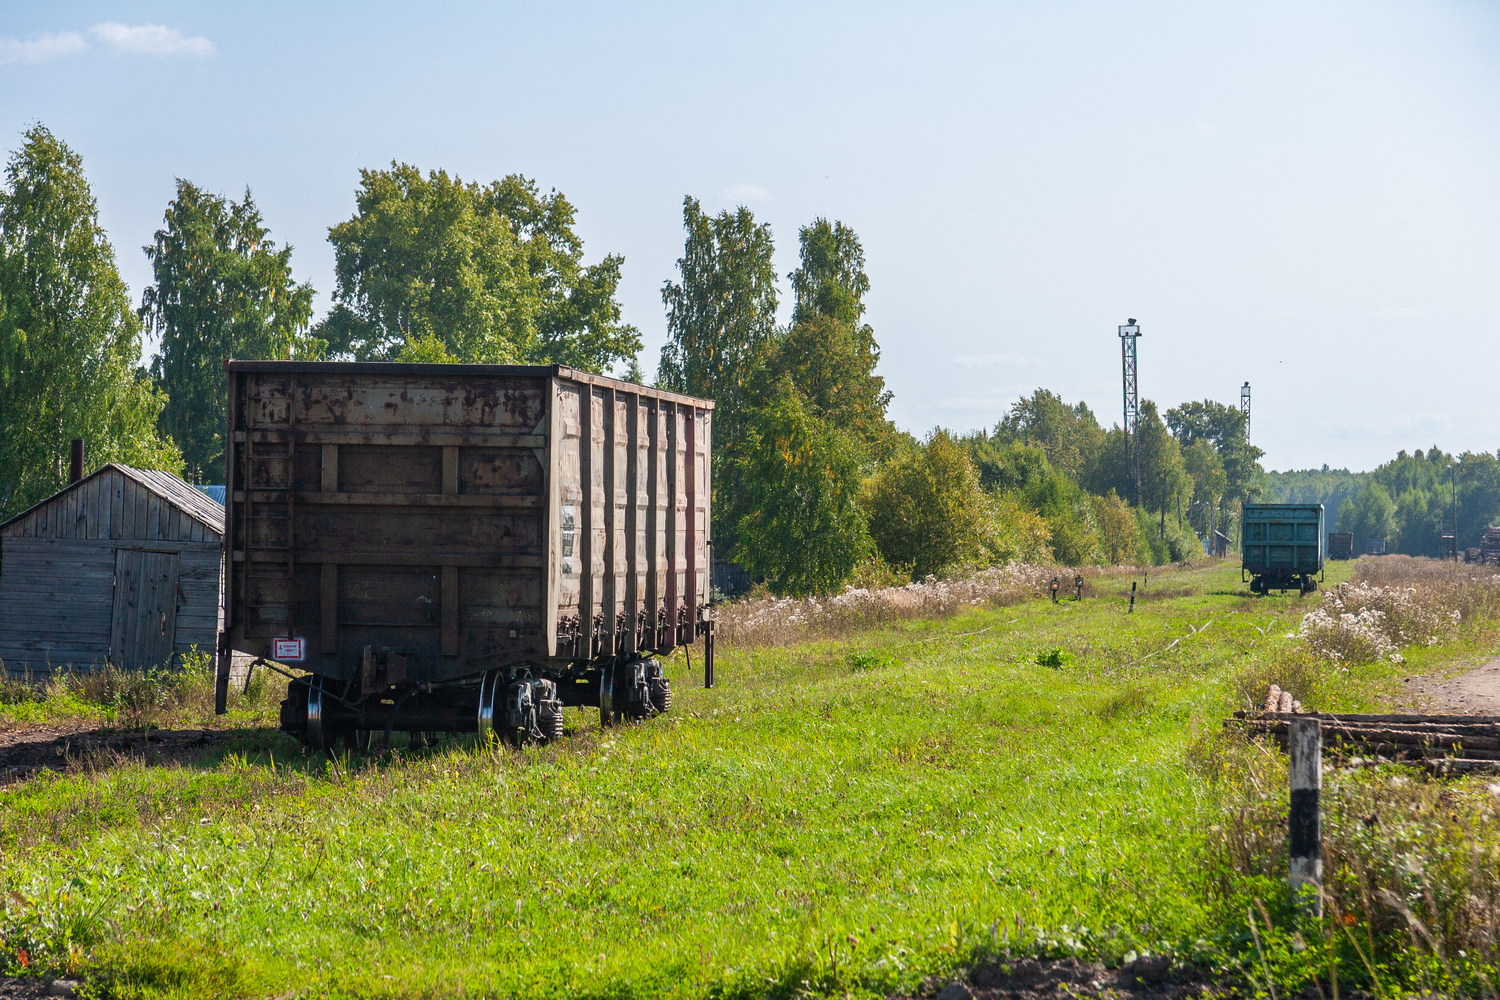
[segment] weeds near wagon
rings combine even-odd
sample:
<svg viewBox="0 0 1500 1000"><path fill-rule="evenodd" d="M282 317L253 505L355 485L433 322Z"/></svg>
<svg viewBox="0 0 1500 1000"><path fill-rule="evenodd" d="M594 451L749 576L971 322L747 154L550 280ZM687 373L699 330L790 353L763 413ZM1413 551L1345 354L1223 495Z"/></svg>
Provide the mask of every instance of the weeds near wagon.
<svg viewBox="0 0 1500 1000"><path fill-rule="evenodd" d="M933 577L901 586L850 587L840 594L822 598L778 598L761 591L716 609L717 634L727 644L741 648L779 646L819 638L837 638L906 621L944 619L968 609L1006 606L1048 596L1051 579L1058 577L1069 591L1075 574L1085 577L1084 596L1091 596L1090 581L1104 576L1138 572L1130 567L1072 569L1064 567L1011 563L943 579Z"/></svg>
<svg viewBox="0 0 1500 1000"><path fill-rule="evenodd" d="M1348 664L1385 660L1403 662L1402 649L1413 646L1432 646L1454 637L1463 621L1494 618L1500 593L1500 576L1487 569L1480 573L1437 560L1398 556L1360 560L1352 579L1326 592L1319 607L1303 617L1298 632L1304 646L1316 656L1335 663Z"/></svg>
<svg viewBox="0 0 1500 1000"><path fill-rule="evenodd" d="M131 671L108 664L92 670L64 669L44 679L18 678L0 679L0 722L43 722L60 718L91 718L127 727L160 724L177 719L202 719L213 715L215 695L215 667L213 655L194 648L177 667ZM273 710L285 694L285 681L264 670L253 671L248 689L231 691L231 705L239 710L257 712Z"/></svg>

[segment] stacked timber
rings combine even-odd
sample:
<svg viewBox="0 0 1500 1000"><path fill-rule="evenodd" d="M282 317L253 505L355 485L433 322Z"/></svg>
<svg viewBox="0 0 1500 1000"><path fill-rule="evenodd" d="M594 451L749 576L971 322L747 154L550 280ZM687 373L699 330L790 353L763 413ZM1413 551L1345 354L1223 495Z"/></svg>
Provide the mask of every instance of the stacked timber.
<svg viewBox="0 0 1500 1000"><path fill-rule="evenodd" d="M1482 563L1486 565L1500 565L1500 526L1490 526L1486 530L1481 540L1480 550Z"/></svg>
<svg viewBox="0 0 1500 1000"><path fill-rule="evenodd" d="M1500 773L1500 716L1459 716L1453 715L1308 713L1299 716L1288 712L1260 713L1237 712L1224 725L1241 727L1256 735L1270 736L1285 747L1292 718L1314 716L1322 722L1324 754L1357 764L1392 762L1415 763L1437 774Z"/></svg>

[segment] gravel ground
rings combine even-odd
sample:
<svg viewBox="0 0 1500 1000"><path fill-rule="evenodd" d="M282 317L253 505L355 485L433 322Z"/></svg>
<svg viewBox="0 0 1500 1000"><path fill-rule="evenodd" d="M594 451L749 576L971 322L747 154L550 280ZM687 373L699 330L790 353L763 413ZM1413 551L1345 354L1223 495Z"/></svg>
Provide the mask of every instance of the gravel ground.
<svg viewBox="0 0 1500 1000"><path fill-rule="evenodd" d="M0 1000L33 1000L37 998L73 995L71 990L66 989L64 984L60 984L56 991L52 990L50 981L33 977L8 977L0 976Z"/></svg>
<svg viewBox="0 0 1500 1000"><path fill-rule="evenodd" d="M1447 678L1420 677L1411 679L1410 684L1417 703L1426 711L1443 714L1470 715L1500 715L1500 657L1463 674Z"/></svg>

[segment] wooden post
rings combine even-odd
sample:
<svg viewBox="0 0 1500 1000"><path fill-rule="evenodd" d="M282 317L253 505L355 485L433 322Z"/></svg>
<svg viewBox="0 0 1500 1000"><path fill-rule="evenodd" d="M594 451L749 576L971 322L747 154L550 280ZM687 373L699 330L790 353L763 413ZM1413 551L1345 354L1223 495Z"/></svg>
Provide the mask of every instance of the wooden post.
<svg viewBox="0 0 1500 1000"><path fill-rule="evenodd" d="M1133 613L1136 596L1137 585L1135 581L1132 581L1132 586L1128 611Z"/></svg>
<svg viewBox="0 0 1500 1000"><path fill-rule="evenodd" d="M1294 902L1306 902L1314 916L1321 916L1322 910L1320 893L1322 869L1320 818L1321 764L1321 721L1315 717L1304 717L1291 720L1289 733L1290 785L1289 836L1290 848L1289 882ZM1313 890L1309 899L1305 897L1303 886L1310 886Z"/></svg>

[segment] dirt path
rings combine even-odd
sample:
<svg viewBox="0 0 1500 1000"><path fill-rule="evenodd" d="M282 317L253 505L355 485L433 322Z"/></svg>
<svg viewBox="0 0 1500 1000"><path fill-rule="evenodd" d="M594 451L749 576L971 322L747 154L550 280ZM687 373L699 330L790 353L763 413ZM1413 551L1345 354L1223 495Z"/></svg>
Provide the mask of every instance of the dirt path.
<svg viewBox="0 0 1500 1000"><path fill-rule="evenodd" d="M1411 685L1418 706L1427 712L1463 715L1500 715L1500 658L1495 658L1468 672L1448 678L1429 677L1413 678Z"/></svg>
<svg viewBox="0 0 1500 1000"><path fill-rule="evenodd" d="M118 729L85 722L67 722L51 725L28 725L0 731L0 785L23 780L44 769L61 771L80 766L98 766L123 760L139 759L153 765L186 764L202 758L232 735L233 730L181 729Z"/></svg>

